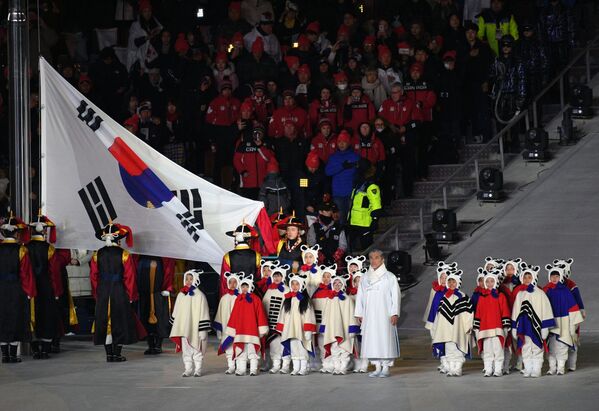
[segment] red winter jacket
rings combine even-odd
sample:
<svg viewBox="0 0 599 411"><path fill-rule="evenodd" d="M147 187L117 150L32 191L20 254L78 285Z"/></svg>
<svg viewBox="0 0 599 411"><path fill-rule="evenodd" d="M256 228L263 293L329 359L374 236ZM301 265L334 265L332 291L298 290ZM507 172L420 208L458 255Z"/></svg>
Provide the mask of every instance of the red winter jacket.
<svg viewBox="0 0 599 411"><path fill-rule="evenodd" d="M309 104L309 116L311 128L316 129L320 120L327 117L331 122L333 131L337 129L343 120L343 113L335 103L333 100L323 101L316 99Z"/></svg>
<svg viewBox="0 0 599 411"><path fill-rule="evenodd" d="M360 136L355 135L352 141L353 146L355 151L363 158L369 160L371 164L376 165L377 163L385 160L385 149L383 144L379 138L378 139L373 133L369 139L363 138L358 137Z"/></svg>
<svg viewBox="0 0 599 411"><path fill-rule="evenodd" d="M210 102L206 115L206 123L218 126L230 126L239 120L240 110L240 104L239 100L233 97L227 98L221 95L219 95Z"/></svg>
<svg viewBox="0 0 599 411"><path fill-rule="evenodd" d="M252 142L246 143L242 143L239 141L236 148L233 159L233 164L236 170L240 175L240 187L245 188L257 188L261 186L267 174L267 166L270 161L276 161L273 151L263 145L259 147Z"/></svg>
<svg viewBox="0 0 599 411"><path fill-rule="evenodd" d="M312 139L311 143L310 150L316 152L320 160L325 165L330 156L336 151L337 147L336 140L337 142L337 135L332 133L327 140L322 134L323 133L319 133Z"/></svg>
<svg viewBox="0 0 599 411"><path fill-rule="evenodd" d="M270 117L273 115L274 107L272 100L264 98L260 101L258 101L252 96L245 98L244 103L248 103L252 105L255 119L262 123L262 124L266 124Z"/></svg>
<svg viewBox="0 0 599 411"><path fill-rule="evenodd" d="M374 119L376 114L374 106L370 100L366 95L362 95L361 99L357 102L353 102L350 104L345 103L343 117L343 127L350 128L354 131L356 131L361 123L366 122L370 122Z"/></svg>
<svg viewBox="0 0 599 411"><path fill-rule="evenodd" d="M292 121L296 126L298 132L298 136L306 138L310 135L310 125L308 119L307 112L303 109L299 107L288 108L286 107L282 107L275 110L269 124L268 133L270 137L278 138L283 136L284 132L284 125L286 121Z"/></svg>
<svg viewBox="0 0 599 411"><path fill-rule="evenodd" d="M433 109L436 103L436 94L433 90L432 85L423 81L416 82L405 83L404 90L409 99L413 100L414 106L412 118L416 121L428 122L432 121L432 115Z"/></svg>
<svg viewBox="0 0 599 411"><path fill-rule="evenodd" d="M406 126L406 124L413 120L414 102L405 96L402 96L396 103L390 98L384 101L379 109L379 114L390 123L398 127L402 126Z"/></svg>

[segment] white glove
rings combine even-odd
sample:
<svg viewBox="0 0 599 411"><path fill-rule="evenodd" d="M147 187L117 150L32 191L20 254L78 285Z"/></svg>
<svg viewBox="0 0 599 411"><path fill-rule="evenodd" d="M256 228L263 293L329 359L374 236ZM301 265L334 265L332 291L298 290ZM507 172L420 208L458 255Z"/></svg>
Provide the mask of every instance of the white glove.
<svg viewBox="0 0 599 411"><path fill-rule="evenodd" d="M199 336L200 340L206 340L208 337L208 332L206 331L199 331Z"/></svg>
<svg viewBox="0 0 599 411"><path fill-rule="evenodd" d="M30 301L32 297L31 296L27 296L27 297Z"/></svg>
<svg viewBox="0 0 599 411"><path fill-rule="evenodd" d="M546 340L548 338L549 330L548 328L543 328L541 331L541 335L543 340Z"/></svg>
<svg viewBox="0 0 599 411"><path fill-rule="evenodd" d="M161 295L164 297L168 297L170 296L170 292L166 290L162 290L164 291L161 291Z"/></svg>
<svg viewBox="0 0 599 411"><path fill-rule="evenodd" d="M308 331L305 331L305 339L307 340L311 340L312 338L312 332Z"/></svg>

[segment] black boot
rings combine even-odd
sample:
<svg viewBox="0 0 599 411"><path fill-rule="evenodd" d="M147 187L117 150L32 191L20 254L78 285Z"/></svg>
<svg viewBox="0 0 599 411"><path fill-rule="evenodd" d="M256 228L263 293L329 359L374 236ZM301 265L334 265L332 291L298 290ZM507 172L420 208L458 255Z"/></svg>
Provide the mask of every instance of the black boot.
<svg viewBox="0 0 599 411"><path fill-rule="evenodd" d="M40 342L38 341L32 341L30 344L33 359L41 359L40 344Z"/></svg>
<svg viewBox="0 0 599 411"><path fill-rule="evenodd" d="M8 344L4 345L0 345L1 353L1 359L2 363L8 363L9 361L9 351Z"/></svg>
<svg viewBox="0 0 599 411"><path fill-rule="evenodd" d="M60 338L56 338L52 340L51 353L60 353L61 349L60 348Z"/></svg>
<svg viewBox="0 0 599 411"><path fill-rule="evenodd" d="M163 339L157 336L155 338L155 354L161 354L162 352L162 341Z"/></svg>
<svg viewBox="0 0 599 411"><path fill-rule="evenodd" d="M9 362L12 363L19 363L22 361L21 359L17 354L18 345L11 345L13 344L9 345Z"/></svg>
<svg viewBox="0 0 599 411"><path fill-rule="evenodd" d="M106 361L109 362L114 362L113 344L107 344L105 345L106 357Z"/></svg>
<svg viewBox="0 0 599 411"><path fill-rule="evenodd" d="M43 359L48 359L50 358L49 354L51 351L51 341L42 341L41 344L41 354L40 358Z"/></svg>
<svg viewBox="0 0 599 411"><path fill-rule="evenodd" d="M148 349L144 351L144 355L151 355L155 354L155 340L156 340L153 334L148 334L147 339L147 341Z"/></svg>
<svg viewBox="0 0 599 411"><path fill-rule="evenodd" d="M122 349L122 345L113 344L113 349L114 357L113 361L116 362L122 362L126 361L126 357L125 357L121 355Z"/></svg>

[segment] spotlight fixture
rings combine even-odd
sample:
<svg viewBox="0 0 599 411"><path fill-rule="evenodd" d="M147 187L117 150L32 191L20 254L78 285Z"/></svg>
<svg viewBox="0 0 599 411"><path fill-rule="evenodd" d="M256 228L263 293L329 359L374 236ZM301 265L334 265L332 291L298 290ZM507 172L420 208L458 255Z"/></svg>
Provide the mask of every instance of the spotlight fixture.
<svg viewBox="0 0 599 411"><path fill-rule="evenodd" d="M549 140L548 139L548 133L542 128L533 128L526 131L525 142L526 149L525 149L522 154L524 161L545 161L549 159L550 155L548 151Z"/></svg>
<svg viewBox="0 0 599 411"><path fill-rule="evenodd" d="M592 95L592 91L587 85L578 84L573 86L570 98L570 111L572 115L572 118L583 119L588 119L593 117L593 111L591 108L593 96Z"/></svg>
<svg viewBox="0 0 599 411"><path fill-rule="evenodd" d="M484 202L500 202L504 200L505 196L503 189L503 174L499 169L492 167L486 167L481 170L479 174L479 190L477 194L477 200Z"/></svg>
<svg viewBox="0 0 599 411"><path fill-rule="evenodd" d="M457 219L456 214L453 210L447 209L438 209L432 213L432 225L434 240L451 243L458 241L457 224Z"/></svg>

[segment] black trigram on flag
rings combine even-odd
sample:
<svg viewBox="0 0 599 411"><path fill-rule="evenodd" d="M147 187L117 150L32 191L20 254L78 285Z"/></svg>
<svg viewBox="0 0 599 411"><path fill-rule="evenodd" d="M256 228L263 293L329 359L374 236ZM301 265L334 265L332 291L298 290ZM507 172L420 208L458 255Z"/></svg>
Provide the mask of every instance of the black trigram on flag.
<svg viewBox="0 0 599 411"><path fill-rule="evenodd" d="M193 189L173 190L172 192L182 203L189 211L182 214L176 214L182 225L196 243L200 237L200 232L204 227L202 213L202 202L198 188Z"/></svg>
<svg viewBox="0 0 599 411"><path fill-rule="evenodd" d="M110 220L116 219L117 215L103 183L100 177L98 177L78 191L81 200L93 226L95 231L100 230L108 224Z"/></svg>

